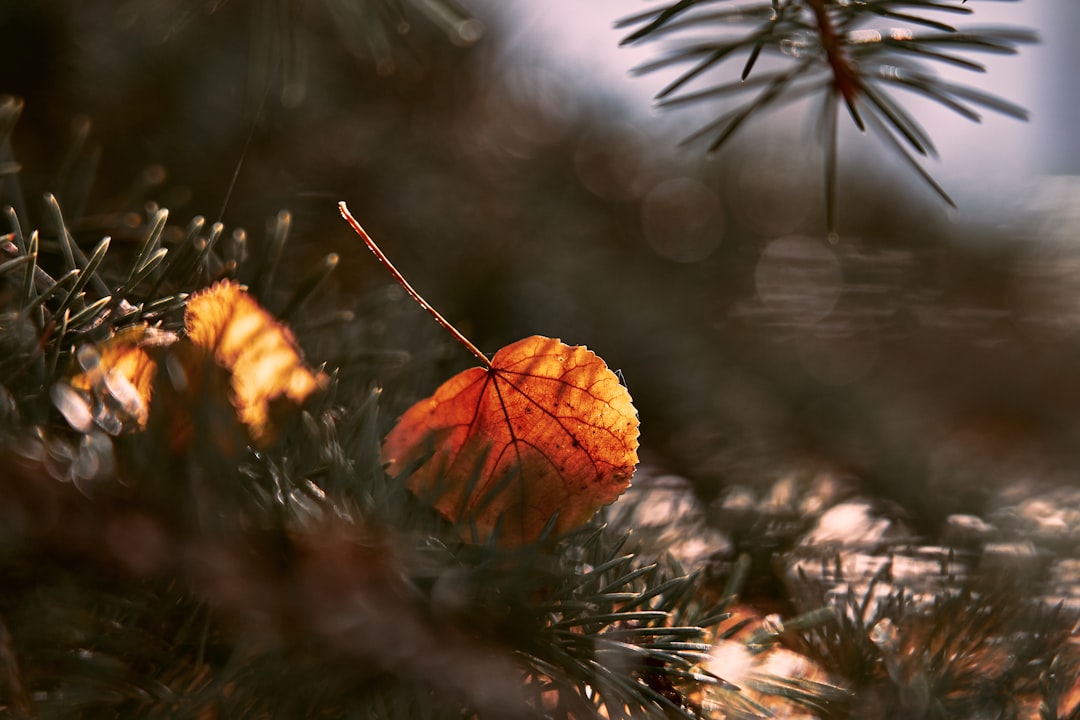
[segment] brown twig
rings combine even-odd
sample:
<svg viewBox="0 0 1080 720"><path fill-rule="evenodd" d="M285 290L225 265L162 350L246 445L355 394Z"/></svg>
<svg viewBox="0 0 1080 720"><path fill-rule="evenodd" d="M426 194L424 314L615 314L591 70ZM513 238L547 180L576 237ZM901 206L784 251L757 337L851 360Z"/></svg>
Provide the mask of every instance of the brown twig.
<svg viewBox="0 0 1080 720"><path fill-rule="evenodd" d="M843 97L848 106L852 107L858 95L859 87L858 75L848 56L843 51L839 37L827 8L826 0L807 0L819 29L821 45L824 51L833 75L833 84L838 93Z"/></svg>
<svg viewBox="0 0 1080 720"><path fill-rule="evenodd" d="M466 337L426 301L408 282L366 232L348 210L345 202L341 201L338 205L342 215L367 246L408 294L430 314L446 330L460 343L479 359L485 368L491 369L492 365L490 360Z"/></svg>

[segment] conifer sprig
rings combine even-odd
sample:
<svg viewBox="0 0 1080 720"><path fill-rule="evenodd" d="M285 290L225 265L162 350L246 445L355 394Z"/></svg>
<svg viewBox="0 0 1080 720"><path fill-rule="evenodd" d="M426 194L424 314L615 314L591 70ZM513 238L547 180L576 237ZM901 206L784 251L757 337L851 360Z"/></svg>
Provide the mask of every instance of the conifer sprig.
<svg viewBox="0 0 1080 720"><path fill-rule="evenodd" d="M700 600L701 572L687 573L660 548L647 547L626 533L594 523L565 538L547 537L519 550L463 543L455 529L382 471L377 388L358 393L331 372L324 394L268 449L248 448L230 403L226 370L209 368L191 376L174 353L157 374L146 429L134 431L102 391L85 401L86 424L71 424L71 377L100 363L104 345L135 324L177 334L190 296L217 279L244 277L265 304L295 315L338 261L330 254L288 294L273 281L292 222L283 212L270 224L264 260L248 262L247 236L197 217L181 228L170 224L170 212L149 202L137 243L125 254L107 238L77 237L56 196L43 197L45 225L35 230L11 207L4 211L9 231L0 246L0 462L12 461L13 472L0 474L0 514L20 519L0 532L0 654L14 659L2 681L23 714L201 717L209 712L272 717L331 716L359 708L370 717L656 717L702 718L701 689L714 688L718 707L753 708L737 689L705 669L714 626L723 621L746 572L739 562L719 606L705 607ZM176 415L192 417L191 440L177 445ZM277 679L286 673L297 682L283 686Z"/></svg>
<svg viewBox="0 0 1080 720"><path fill-rule="evenodd" d="M956 15L971 16L975 9L962 3L931 0L773 0L713 10L728 0L681 0L622 20L619 27L636 28L622 42L626 44L702 31L716 38L678 44L658 59L636 69L640 74L676 65L691 66L659 92L656 99L661 107L716 101L724 103L717 117L688 138L688 142L709 138L708 152L716 152L753 118L810 96L819 99L818 127L825 146L825 192L827 229L836 233L837 107L842 104L858 130L879 135L947 204L955 205L952 199L923 166L919 158L933 158L938 153L931 138L894 92L926 97L973 122L980 122L982 109L1026 120L1027 111L1012 102L969 86L943 80L932 67L943 64L982 74L987 67L970 56L978 53L1015 54L1020 45L1037 41L1032 31L1008 27L962 29L947 20ZM710 84L711 74L728 60L743 61L737 80ZM699 80L702 87L692 90L687 87Z"/></svg>

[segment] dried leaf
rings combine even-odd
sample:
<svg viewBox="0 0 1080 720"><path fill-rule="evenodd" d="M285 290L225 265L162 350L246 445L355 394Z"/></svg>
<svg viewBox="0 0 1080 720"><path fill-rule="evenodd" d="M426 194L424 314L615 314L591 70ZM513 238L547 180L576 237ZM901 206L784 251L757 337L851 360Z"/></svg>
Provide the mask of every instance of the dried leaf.
<svg viewBox="0 0 1080 720"><path fill-rule="evenodd" d="M291 331L279 323L248 294L240 284L230 281L222 281L190 297L184 318L187 334L194 346L212 354L216 363L230 372L234 406L240 419L247 427L255 444L265 446L273 442L277 433L273 418L273 406L283 400L295 405L302 403L325 382L324 375L315 373L305 366L298 346Z"/></svg>
<svg viewBox="0 0 1080 720"><path fill-rule="evenodd" d="M480 539L487 539L498 525L498 542L509 546L536 540L555 514L555 534L581 526L602 506L615 500L629 485L637 463L638 419L629 394L603 360L586 348L566 345L556 339L533 335L500 349L492 358L490 368L476 367L459 373L405 413L383 444L383 457L391 474L399 474L420 463L408 477L408 488L422 498L433 497L436 509L450 520L475 528Z"/></svg>
<svg viewBox="0 0 1080 720"><path fill-rule="evenodd" d="M147 349L171 345L178 338L173 333L150 327L144 323L126 327L101 344L80 346L76 354L81 371L71 378L69 386L87 395L92 395L101 409L99 424L115 433L136 429L142 430L146 427L153 390L153 381L157 371L157 361Z"/></svg>

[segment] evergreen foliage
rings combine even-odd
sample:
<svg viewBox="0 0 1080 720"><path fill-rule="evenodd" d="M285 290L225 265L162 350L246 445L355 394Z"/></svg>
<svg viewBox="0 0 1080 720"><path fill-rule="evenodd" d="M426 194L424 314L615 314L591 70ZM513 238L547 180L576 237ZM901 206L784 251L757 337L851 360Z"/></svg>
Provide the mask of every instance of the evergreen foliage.
<svg viewBox="0 0 1080 720"><path fill-rule="evenodd" d="M980 122L980 107L1025 120L1027 111L1011 102L973 87L947 81L934 72L934 63L984 73L987 67L970 56L977 53L1014 54L1020 45L1037 40L1031 31L1010 27L963 29L947 20L976 13L964 3L929 0L874 0L853 2L822 0L772 0L736 5L720 0L678 0L671 4L623 19L621 26L638 28L624 38L626 43L703 31L709 39L681 43L657 60L637 68L640 73L676 65L691 65L658 93L657 100L663 108L694 103L724 101L753 93L749 100L736 100L686 141L708 139L710 153L721 149L735 133L762 114L808 97L817 99L816 133L825 146L825 184L828 232L836 232L837 112L841 103L860 132L872 131L887 142L947 204L954 202L916 158L937 156L935 145L925 129L894 95L896 91L927 97L972 122ZM728 61L745 58L737 78L691 91L688 86Z"/></svg>
<svg viewBox="0 0 1080 720"><path fill-rule="evenodd" d="M1078 718L1076 613L1039 595L1047 586L1020 587L1007 572L955 573L950 561L992 556L976 543L947 549L940 573L913 581L894 572L894 559L914 552L910 535L877 539L870 550L888 559L866 578L844 570L854 551L843 543L808 548L800 543L827 508L790 501L733 504L712 523L730 522L735 548L710 547L691 562L670 538L709 538L705 520L676 513L650 526L655 478L641 478L636 492L576 532L517 548L463 543L459 532L382 470L379 444L391 419L380 414L381 389L330 366L325 390L283 421L279 437L268 448L253 447L229 400L228 371L209 364L192 384L180 347L146 345L159 361L145 430L129 397L103 381L73 393L71 378L96 368L111 341L142 326L182 335L190 295L221 279L240 278L275 316L301 328L311 345L356 332L347 313L314 319L310 309L339 260L335 254L310 259L296 274L282 271L293 218L282 211L258 238L198 216L180 225L168 210L144 198L142 216L94 215L79 173L61 172L55 195L24 203L22 187L8 188L0 241L0 714L16 718L466 718L1035 717ZM735 42L697 46L660 61L699 63L663 94L673 102L726 96L733 87L677 96L685 83L736 51L747 51L743 87L764 92L711 126L718 146L758 110L803 93L823 93L828 116L842 99L855 120L924 155L933 145L880 85L895 81L970 115L969 102L1019 114L1011 105L918 74L886 77L885 65L916 56L974 67L939 46L1010 51L1029 35L1003 31L968 34L902 10L957 12L965 7L928 2L776 2L715 14L687 15L707 2L684 1L629 22L642 24L629 41L683 28L752 17L756 30ZM928 24L933 34L912 39L852 35L869 15ZM10 97L0 105L0 144L5 182L19 183L11 138L23 105ZM375 13L400 25L400 3L333 3L338 12ZM781 673L769 661L785 650L815 663L820 675ZM753 75L758 58L774 51L790 57L797 67ZM742 665L728 678L715 661L715 648L734 648ZM281 100L299 103L303 76L286 71ZM431 0L430 14L460 22L456 4ZM770 572L783 584L783 596L754 588ZM835 138L827 172L835 177ZM192 417L186 437L177 418Z"/></svg>
<svg viewBox="0 0 1080 720"><path fill-rule="evenodd" d="M463 544L453 529L381 472L376 391L357 409L337 404L337 381L265 452L251 449L228 399L226 371L209 367L200 381L175 375L175 349L163 349L146 431L133 430L131 405L104 380L83 398L70 391L70 376L100 364L99 348L141 322L163 331L181 332L185 300L203 285L242 272L244 234L223 243L224 227L195 218L184 227L168 226L168 210L150 207L134 259L111 262L108 236L83 253L52 194L43 200L52 227L26 231L10 207L3 265L4 427L0 449L8 469L3 478L3 591L0 614L6 627L6 708L18 717L104 716L187 717L455 717L474 712L486 717L700 716L699 688L725 683L698 667L707 656L709 632L737 592L731 587L718 607L704 608L698 592L702 573L685 573L672 558L655 560L628 532L594 524L572 536L515 550ZM252 289L270 285L289 226L287 213L270 226L267 254ZM330 257L298 284L284 310L293 315L335 262ZM60 271L43 270L41 245L55 248ZM177 443L177 417L191 416L191 440Z"/></svg>

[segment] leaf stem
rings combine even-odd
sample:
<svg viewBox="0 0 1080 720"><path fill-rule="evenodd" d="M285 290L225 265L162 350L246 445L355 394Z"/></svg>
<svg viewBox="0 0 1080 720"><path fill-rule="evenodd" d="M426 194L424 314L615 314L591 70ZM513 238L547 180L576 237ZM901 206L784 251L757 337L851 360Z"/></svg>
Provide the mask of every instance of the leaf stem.
<svg viewBox="0 0 1080 720"><path fill-rule="evenodd" d="M385 265L392 276L410 296L423 308L446 330L460 343L479 359L483 366L489 369L493 366L489 358L483 353L466 337L448 321L415 290L381 250L353 216L348 209L345 201L340 201L338 205L341 214L381 263Z"/></svg>

